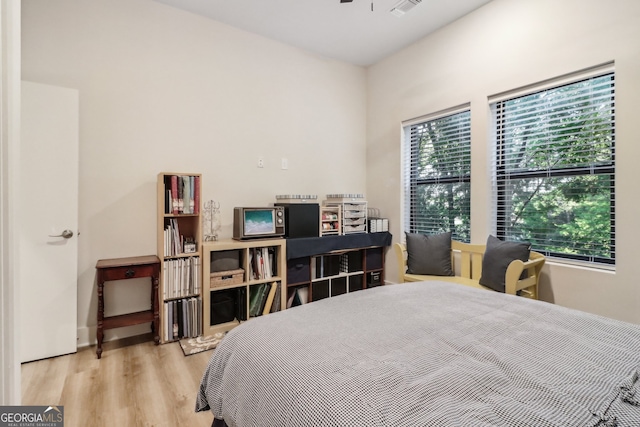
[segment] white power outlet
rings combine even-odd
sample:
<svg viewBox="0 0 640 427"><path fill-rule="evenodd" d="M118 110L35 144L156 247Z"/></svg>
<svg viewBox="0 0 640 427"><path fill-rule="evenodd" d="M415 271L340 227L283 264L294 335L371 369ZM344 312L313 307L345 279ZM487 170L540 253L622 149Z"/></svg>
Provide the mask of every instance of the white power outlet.
<svg viewBox="0 0 640 427"><path fill-rule="evenodd" d="M264 159L260 157L258 160L257 167L260 168L264 168Z"/></svg>

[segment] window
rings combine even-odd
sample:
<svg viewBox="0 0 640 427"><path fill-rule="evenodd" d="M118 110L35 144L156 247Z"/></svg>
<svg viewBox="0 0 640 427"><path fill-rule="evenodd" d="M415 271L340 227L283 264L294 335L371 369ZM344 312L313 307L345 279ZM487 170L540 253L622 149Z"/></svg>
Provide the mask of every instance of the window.
<svg viewBox="0 0 640 427"><path fill-rule="evenodd" d="M454 239L469 242L470 237L470 113L467 109L405 126L404 176L405 180L405 228L406 232L432 234L451 231Z"/></svg>
<svg viewBox="0 0 640 427"><path fill-rule="evenodd" d="M549 256L567 258L602 264L615 264L615 154L614 73L609 70L604 74L600 74L536 92L491 103L495 120L496 132L495 184L496 230L497 236L505 240L530 241L533 249Z"/></svg>

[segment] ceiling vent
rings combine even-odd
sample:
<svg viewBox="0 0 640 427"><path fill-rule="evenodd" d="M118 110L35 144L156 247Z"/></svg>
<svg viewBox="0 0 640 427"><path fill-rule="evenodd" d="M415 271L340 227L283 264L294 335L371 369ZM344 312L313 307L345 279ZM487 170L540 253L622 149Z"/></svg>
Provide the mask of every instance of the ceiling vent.
<svg viewBox="0 0 640 427"><path fill-rule="evenodd" d="M395 16L400 17L420 3L423 0L402 0L392 8L390 12Z"/></svg>

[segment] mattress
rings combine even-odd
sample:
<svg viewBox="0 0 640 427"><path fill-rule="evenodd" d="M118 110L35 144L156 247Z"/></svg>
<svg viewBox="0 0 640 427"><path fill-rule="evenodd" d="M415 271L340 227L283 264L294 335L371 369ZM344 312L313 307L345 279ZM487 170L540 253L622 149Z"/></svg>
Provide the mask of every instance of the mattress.
<svg viewBox="0 0 640 427"><path fill-rule="evenodd" d="M544 302L441 282L429 281L377 287L322 300L250 320L231 330L214 351L202 379L196 402L196 411L208 410L229 426L551 426L565 427L640 426L640 326L573 310Z"/></svg>

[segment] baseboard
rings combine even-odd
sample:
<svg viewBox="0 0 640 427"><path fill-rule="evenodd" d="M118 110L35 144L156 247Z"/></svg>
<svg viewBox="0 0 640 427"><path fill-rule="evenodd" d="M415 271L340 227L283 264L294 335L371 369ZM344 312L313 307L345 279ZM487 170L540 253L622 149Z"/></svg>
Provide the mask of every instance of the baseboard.
<svg viewBox="0 0 640 427"><path fill-rule="evenodd" d="M140 324L142 325L137 325L113 329L108 330L104 332L104 342L116 340L145 334L150 332L150 324ZM78 328L77 333L77 347L80 348L98 344L96 335L97 331L97 326L89 326L87 327Z"/></svg>

